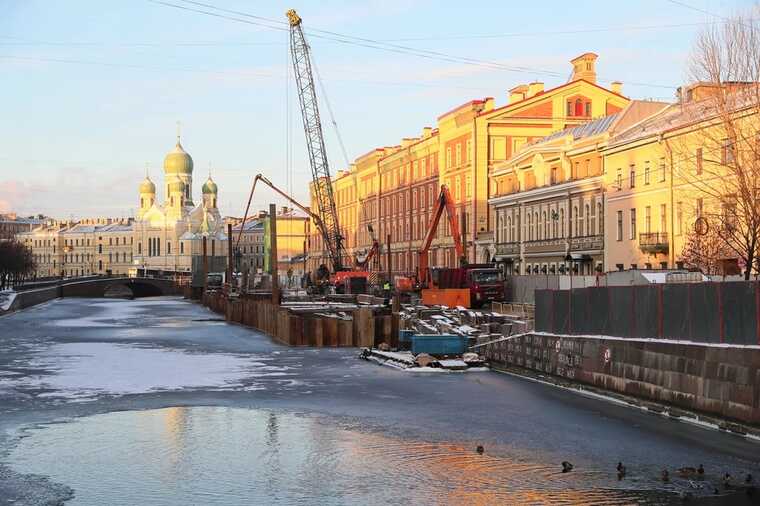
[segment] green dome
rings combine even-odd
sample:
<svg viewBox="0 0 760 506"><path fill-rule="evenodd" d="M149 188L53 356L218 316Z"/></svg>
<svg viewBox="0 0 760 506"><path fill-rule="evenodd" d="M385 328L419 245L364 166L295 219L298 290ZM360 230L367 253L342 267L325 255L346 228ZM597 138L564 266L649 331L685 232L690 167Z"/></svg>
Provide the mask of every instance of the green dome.
<svg viewBox="0 0 760 506"><path fill-rule="evenodd" d="M140 193L156 194L156 189L155 184L151 181L149 177L146 177L140 185L139 188Z"/></svg>
<svg viewBox="0 0 760 506"><path fill-rule="evenodd" d="M193 161L191 157L182 147L178 139L175 147L173 151L167 154L164 160L164 170L166 174L192 174L193 168Z"/></svg>
<svg viewBox="0 0 760 506"><path fill-rule="evenodd" d="M218 189L216 183L212 180L210 176L209 177L207 181L206 181L202 187L202 193L205 194L216 194L218 193Z"/></svg>
<svg viewBox="0 0 760 506"><path fill-rule="evenodd" d="M185 189L185 184L180 180L176 180L171 182L168 184L169 193L184 193Z"/></svg>

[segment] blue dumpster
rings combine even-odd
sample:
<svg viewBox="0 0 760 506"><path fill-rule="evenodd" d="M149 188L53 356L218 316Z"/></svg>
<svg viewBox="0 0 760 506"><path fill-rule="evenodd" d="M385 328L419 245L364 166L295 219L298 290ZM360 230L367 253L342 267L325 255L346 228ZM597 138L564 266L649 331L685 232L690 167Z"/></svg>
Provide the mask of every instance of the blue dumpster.
<svg viewBox="0 0 760 506"><path fill-rule="evenodd" d="M399 329L399 348L402 350L411 350L411 338L414 332L413 330L407 329Z"/></svg>
<svg viewBox="0 0 760 506"><path fill-rule="evenodd" d="M411 335L411 349L413 354L425 353L438 356L443 355L461 355L466 351L467 337L456 335L422 334Z"/></svg>

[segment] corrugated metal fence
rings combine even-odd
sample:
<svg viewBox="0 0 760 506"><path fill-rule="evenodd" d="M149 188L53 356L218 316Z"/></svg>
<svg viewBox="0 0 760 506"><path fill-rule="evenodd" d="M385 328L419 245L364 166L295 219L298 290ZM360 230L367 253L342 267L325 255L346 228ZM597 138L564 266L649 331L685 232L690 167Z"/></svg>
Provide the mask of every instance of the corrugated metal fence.
<svg viewBox="0 0 760 506"><path fill-rule="evenodd" d="M722 282L594 287L566 290L535 290L536 330L560 334L577 335L603 335L630 338L652 338L746 345L760 345L760 282Z"/></svg>

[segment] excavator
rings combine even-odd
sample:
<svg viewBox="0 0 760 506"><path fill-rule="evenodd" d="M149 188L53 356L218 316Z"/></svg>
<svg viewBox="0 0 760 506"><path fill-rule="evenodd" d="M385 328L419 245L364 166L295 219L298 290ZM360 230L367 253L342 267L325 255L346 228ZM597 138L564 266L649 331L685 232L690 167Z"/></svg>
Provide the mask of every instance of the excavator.
<svg viewBox="0 0 760 506"><path fill-rule="evenodd" d="M404 291L413 291L420 290L423 304L471 307L479 307L488 302L501 299L503 294L503 284L500 271L490 264L469 264L464 251L462 236L454 202L446 185L442 184L425 237L418 252L418 265L416 278L397 278L396 283L397 289ZM445 209L451 232L455 253L459 263L458 268L429 268L429 251Z"/></svg>

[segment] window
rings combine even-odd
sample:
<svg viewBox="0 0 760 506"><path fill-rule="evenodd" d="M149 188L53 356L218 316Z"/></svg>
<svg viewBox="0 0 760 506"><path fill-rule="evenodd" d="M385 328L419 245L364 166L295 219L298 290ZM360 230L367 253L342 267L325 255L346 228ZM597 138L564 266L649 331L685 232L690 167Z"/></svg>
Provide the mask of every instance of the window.
<svg viewBox="0 0 760 506"><path fill-rule="evenodd" d="M552 167L551 170L550 180L550 184L556 184L558 181L557 177L558 173L558 168L556 167Z"/></svg>
<svg viewBox="0 0 760 506"><path fill-rule="evenodd" d="M667 232L667 204L661 204L660 207L660 232Z"/></svg>
<svg viewBox="0 0 760 506"><path fill-rule="evenodd" d="M571 231L571 235L573 235L576 237L580 236L579 230L580 224L579 208L576 205L573 209L573 211L575 222L574 231Z"/></svg>
<svg viewBox="0 0 760 506"><path fill-rule="evenodd" d="M472 143L471 139L466 140L465 158L465 162L470 162L472 159Z"/></svg>
<svg viewBox="0 0 760 506"><path fill-rule="evenodd" d="M660 182L664 182L666 179L666 168L665 159L661 157L660 162Z"/></svg>
<svg viewBox="0 0 760 506"><path fill-rule="evenodd" d="M138 242L138 255L142 254L141 249L141 242Z"/></svg>
<svg viewBox="0 0 760 506"><path fill-rule="evenodd" d="M629 239L634 240L636 237L636 209L631 207L630 212L630 232Z"/></svg>
<svg viewBox="0 0 760 506"><path fill-rule="evenodd" d="M676 234L680 236L683 232L682 228L683 226L683 207L682 202L678 201L676 205L677 207L676 211L676 215L677 225Z"/></svg>
<svg viewBox="0 0 760 506"><path fill-rule="evenodd" d="M629 182L630 188L635 188L636 184L636 174L635 165L631 165L630 168L630 175Z"/></svg>
<svg viewBox="0 0 760 506"><path fill-rule="evenodd" d="M617 241L622 241L623 233L623 214L622 210L618 210L617 213L617 233L616 237Z"/></svg>
<svg viewBox="0 0 760 506"><path fill-rule="evenodd" d="M617 174L616 181L617 191L621 191L622 189L622 169L618 168L617 170Z"/></svg>
<svg viewBox="0 0 760 506"><path fill-rule="evenodd" d="M167 245L166 250L168 255L172 254L171 253L171 242L168 242L167 240Z"/></svg>
<svg viewBox="0 0 760 506"><path fill-rule="evenodd" d="M590 208L589 204L585 204L585 235L592 235L592 231L590 221Z"/></svg>
<svg viewBox="0 0 760 506"><path fill-rule="evenodd" d="M602 204L600 201L597 205L598 227L598 233L599 235L603 235L604 229L604 218Z"/></svg>
<svg viewBox="0 0 760 506"><path fill-rule="evenodd" d="M696 173L697 175L701 175L703 171L703 152L702 148L697 148L695 157L696 167Z"/></svg>
<svg viewBox="0 0 760 506"><path fill-rule="evenodd" d="M446 166L447 168L451 168L452 159L451 152L451 147L447 147L446 150Z"/></svg>
<svg viewBox="0 0 760 506"><path fill-rule="evenodd" d="M590 117L592 114L592 106L591 102L586 102L585 105L585 116Z"/></svg>
<svg viewBox="0 0 760 506"><path fill-rule="evenodd" d="M649 185L650 183L650 170L649 161L645 162L644 177L644 185Z"/></svg>
<svg viewBox="0 0 760 506"><path fill-rule="evenodd" d="M651 206L646 206L645 209L645 231L647 234L651 233Z"/></svg>
<svg viewBox="0 0 760 506"><path fill-rule="evenodd" d="M99 244L98 247L98 253L101 254L102 254L102 244Z"/></svg>
<svg viewBox="0 0 760 506"><path fill-rule="evenodd" d="M721 158L722 165L726 165L734 163L735 159L735 147L734 142L730 139L725 139L722 141Z"/></svg>
<svg viewBox="0 0 760 506"><path fill-rule="evenodd" d="M572 101L568 101L566 105L567 105L566 110L566 115L569 117L573 115L573 105Z"/></svg>
<svg viewBox="0 0 760 506"><path fill-rule="evenodd" d="M461 166L462 162L462 147L461 143L457 143L455 149L455 166L457 167Z"/></svg>

